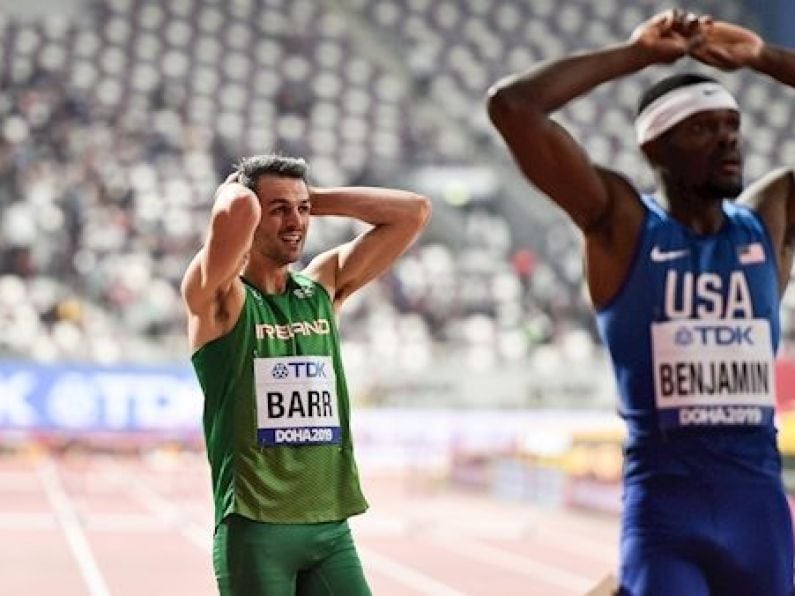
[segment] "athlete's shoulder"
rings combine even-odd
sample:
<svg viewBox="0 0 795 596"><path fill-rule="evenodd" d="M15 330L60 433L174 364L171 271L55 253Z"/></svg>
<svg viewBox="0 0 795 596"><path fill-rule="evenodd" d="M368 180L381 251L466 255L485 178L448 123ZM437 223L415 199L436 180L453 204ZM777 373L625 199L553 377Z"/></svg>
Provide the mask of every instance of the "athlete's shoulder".
<svg viewBox="0 0 795 596"><path fill-rule="evenodd" d="M666 210L662 207L655 194L643 192L639 194L639 201L643 208L647 213L647 214L658 220L666 220L670 219L670 216Z"/></svg>
<svg viewBox="0 0 795 596"><path fill-rule="evenodd" d="M767 228L759 212L753 206L746 204L728 200L724 201L723 210L729 220L740 226L758 233L765 235L767 234Z"/></svg>
<svg viewBox="0 0 795 596"><path fill-rule="evenodd" d="M724 213L734 217L753 217L756 211L753 206L735 201L731 200L725 200L723 203L723 207Z"/></svg>

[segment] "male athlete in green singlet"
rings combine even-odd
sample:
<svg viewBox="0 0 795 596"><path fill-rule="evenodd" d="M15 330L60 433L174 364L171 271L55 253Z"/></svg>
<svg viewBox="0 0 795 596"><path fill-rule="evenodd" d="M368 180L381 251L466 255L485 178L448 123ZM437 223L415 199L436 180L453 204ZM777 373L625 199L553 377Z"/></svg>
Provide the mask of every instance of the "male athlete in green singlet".
<svg viewBox="0 0 795 596"><path fill-rule="evenodd" d="M307 186L304 160L271 155L246 158L216 192L206 243L189 265L181 286L188 316L188 333L194 367L205 396L204 430L212 474L216 522L213 559L220 594L238 596L327 595L354 596L370 594L346 519L368 507L360 489L350 431L348 394L340 355L335 313L352 293L385 271L413 241L429 219L430 201L410 192L378 188L315 188ZM300 258L311 215L348 216L373 225L367 232L314 258L301 275L287 267Z"/></svg>

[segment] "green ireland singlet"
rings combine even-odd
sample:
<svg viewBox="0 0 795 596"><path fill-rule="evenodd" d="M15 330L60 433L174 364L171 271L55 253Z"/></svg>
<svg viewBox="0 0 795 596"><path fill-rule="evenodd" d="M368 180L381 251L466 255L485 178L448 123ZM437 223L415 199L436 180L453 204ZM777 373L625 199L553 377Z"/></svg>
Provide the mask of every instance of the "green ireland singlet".
<svg viewBox="0 0 795 596"><path fill-rule="evenodd" d="M350 403L339 350L339 339L332 303L325 289L305 276L291 272L283 295L266 295L244 281L246 297L238 322L227 334L204 345L191 358L205 397L203 424L212 475L216 525L232 512L257 521L277 523L312 523L343 520L368 508L360 488L350 429Z"/></svg>

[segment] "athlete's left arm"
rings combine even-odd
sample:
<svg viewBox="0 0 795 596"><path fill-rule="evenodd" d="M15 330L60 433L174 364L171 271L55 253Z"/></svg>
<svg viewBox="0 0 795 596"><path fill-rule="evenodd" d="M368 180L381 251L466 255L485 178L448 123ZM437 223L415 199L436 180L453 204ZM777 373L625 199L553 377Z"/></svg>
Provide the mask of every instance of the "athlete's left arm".
<svg viewBox="0 0 795 596"><path fill-rule="evenodd" d="M738 199L739 203L745 204L756 211L764 222L770 234L772 243L777 253L780 292L782 296L789 280L795 248L795 171L791 168L781 168L771 172L748 187Z"/></svg>
<svg viewBox="0 0 795 596"><path fill-rule="evenodd" d="M702 28L702 43L694 46L689 50L691 56L704 63L728 71L746 67L767 75L791 87L795 87L795 50L768 43L753 31L734 24L720 21L706 21Z"/></svg>
<svg viewBox="0 0 795 596"><path fill-rule="evenodd" d="M704 63L726 70L733 70L746 67L767 75L788 86L795 87L795 51L766 43L758 34L743 27L725 22L713 22L705 25L704 42L691 50L691 55ZM795 175L790 167L773 171L747 188L739 200L756 210L767 226L778 255L779 277L781 293L785 292L793 260L793 250L795 246Z"/></svg>
<svg viewBox="0 0 795 596"><path fill-rule="evenodd" d="M372 225L370 229L349 242L320 254L311 261L304 273L322 284L330 292L336 309L355 291L387 270L415 239L428 222L431 211L430 199L408 191L371 187L346 187L342 188L310 188L311 215L352 217Z"/></svg>

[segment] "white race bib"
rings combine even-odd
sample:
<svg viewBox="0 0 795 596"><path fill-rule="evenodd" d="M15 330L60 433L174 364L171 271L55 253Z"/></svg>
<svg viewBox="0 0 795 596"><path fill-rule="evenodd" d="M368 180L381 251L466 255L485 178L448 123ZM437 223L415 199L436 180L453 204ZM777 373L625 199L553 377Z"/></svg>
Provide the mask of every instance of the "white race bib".
<svg viewBox="0 0 795 596"><path fill-rule="evenodd" d="M293 356L289 357L255 358L254 362L258 443L263 446L339 444L341 440L335 372L332 359L326 356Z"/></svg>
<svg viewBox="0 0 795 596"><path fill-rule="evenodd" d="M678 320L652 324L651 331L656 405L662 427L667 429L691 426L717 426L758 425L766 423L772 416L775 392L774 360L769 323L766 319L707 319L701 320Z"/></svg>

